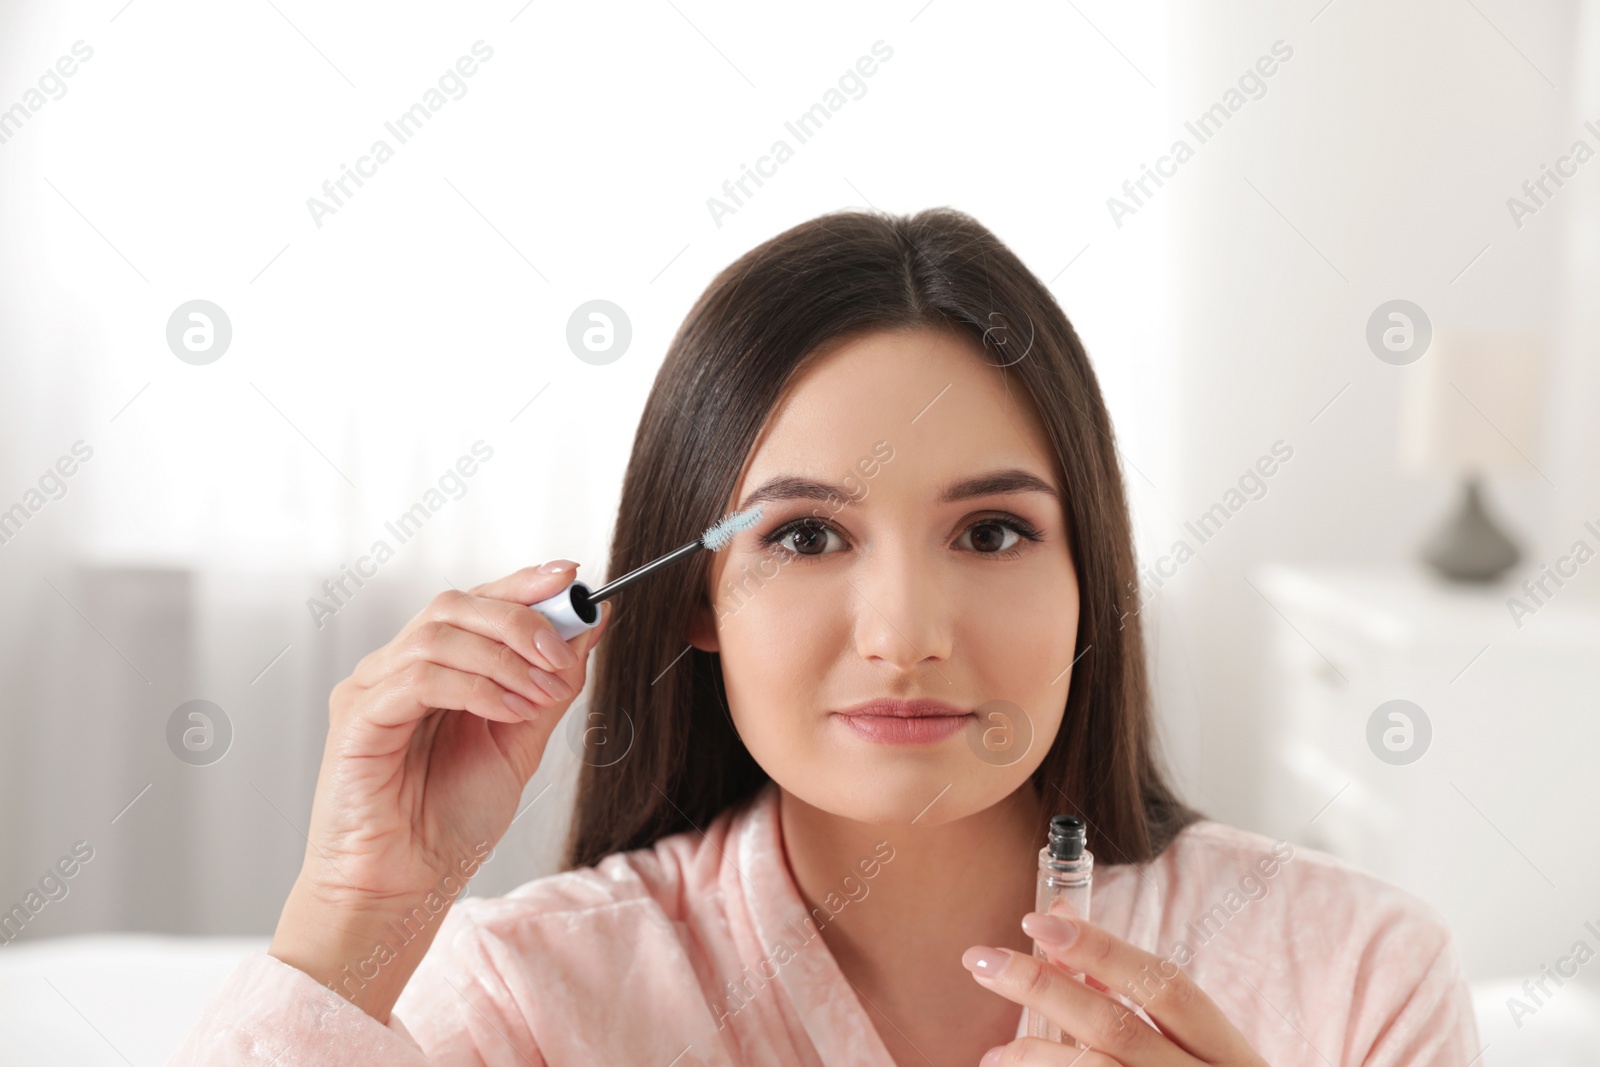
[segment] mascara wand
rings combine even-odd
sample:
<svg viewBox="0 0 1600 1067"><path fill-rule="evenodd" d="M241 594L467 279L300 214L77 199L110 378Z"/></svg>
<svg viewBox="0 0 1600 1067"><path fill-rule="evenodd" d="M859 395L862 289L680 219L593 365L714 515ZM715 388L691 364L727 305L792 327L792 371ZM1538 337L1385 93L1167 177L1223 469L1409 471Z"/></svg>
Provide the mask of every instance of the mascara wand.
<svg viewBox="0 0 1600 1067"><path fill-rule="evenodd" d="M583 582L576 581L555 595L529 606L550 621L559 636L564 640L597 626L601 616L597 604L645 576L688 558L702 549L721 551L732 542L734 534L756 524L763 510L758 506L742 512L731 513L710 527L697 539L631 571L593 591Z"/></svg>

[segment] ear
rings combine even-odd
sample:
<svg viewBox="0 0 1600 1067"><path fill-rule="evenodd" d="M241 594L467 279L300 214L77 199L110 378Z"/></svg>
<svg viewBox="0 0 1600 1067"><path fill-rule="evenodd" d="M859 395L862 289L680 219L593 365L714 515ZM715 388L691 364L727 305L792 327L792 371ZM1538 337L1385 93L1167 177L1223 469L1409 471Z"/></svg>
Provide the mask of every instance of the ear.
<svg viewBox="0 0 1600 1067"><path fill-rule="evenodd" d="M718 652L720 648L717 637L714 614L710 604L703 603L695 609L691 620L688 635L689 643L698 649L709 652Z"/></svg>

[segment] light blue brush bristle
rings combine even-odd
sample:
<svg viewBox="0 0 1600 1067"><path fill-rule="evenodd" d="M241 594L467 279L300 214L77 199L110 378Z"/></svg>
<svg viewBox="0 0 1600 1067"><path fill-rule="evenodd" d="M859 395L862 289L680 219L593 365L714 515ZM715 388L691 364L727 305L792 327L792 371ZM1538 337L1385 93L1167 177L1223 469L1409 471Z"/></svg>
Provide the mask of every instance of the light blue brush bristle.
<svg viewBox="0 0 1600 1067"><path fill-rule="evenodd" d="M761 507L757 506L743 512L731 513L706 530L701 539L703 546L713 551L720 551L732 542L734 534L752 526L759 520L762 513Z"/></svg>

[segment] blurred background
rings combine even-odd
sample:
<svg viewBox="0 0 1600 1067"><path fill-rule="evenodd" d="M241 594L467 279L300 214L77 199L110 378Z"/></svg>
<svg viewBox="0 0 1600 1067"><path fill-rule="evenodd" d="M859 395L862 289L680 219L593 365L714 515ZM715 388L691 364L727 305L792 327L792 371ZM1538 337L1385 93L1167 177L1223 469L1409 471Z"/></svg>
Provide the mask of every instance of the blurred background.
<svg viewBox="0 0 1600 1067"><path fill-rule="evenodd" d="M265 947L300 861L332 686L438 593L561 556L599 580L634 426L668 341L708 280L744 251L798 222L837 208L962 208L995 231L1050 287L1086 343L1114 417L1139 540L1144 618L1167 753L1187 798L1214 818L1336 854L1422 895L1450 920L1477 997L1485 1064L1591 1063L1600 1035L1600 963L1534 1002L1522 985L1600 934L1600 861L1591 842L1600 796L1600 463L1600 1L1470 0L1020 4L980 9L955 0L763 10L702 0L641 0L602 12L524 0L451 6L123 0L65 5L14 0L0 7L0 786L0 910L35 902L0 938L0 1063L161 1063L244 947ZM489 896L556 869L578 758L554 741L517 822L470 887ZM81 862L41 906L41 881L68 855Z"/></svg>

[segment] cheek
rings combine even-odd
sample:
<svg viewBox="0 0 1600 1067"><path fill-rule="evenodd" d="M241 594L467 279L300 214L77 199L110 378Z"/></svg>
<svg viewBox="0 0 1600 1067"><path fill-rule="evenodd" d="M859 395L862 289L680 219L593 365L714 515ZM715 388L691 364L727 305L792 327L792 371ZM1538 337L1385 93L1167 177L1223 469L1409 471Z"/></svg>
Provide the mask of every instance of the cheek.
<svg viewBox="0 0 1600 1067"><path fill-rule="evenodd" d="M1069 564L989 582L980 595L971 595L957 643L965 645L967 655L959 657L973 684L972 695L976 702L1001 701L1020 709L1028 723L1017 725L1018 735L1030 738L1028 764L1015 769L1028 774L1043 758L1060 727L1072 674L1068 669L1075 657L1079 616L1078 588Z"/></svg>
<svg viewBox="0 0 1600 1067"><path fill-rule="evenodd" d="M753 556L731 560L717 598L718 634L724 683L734 724L758 761L767 763L763 752L770 740L791 745L813 728L822 708L815 705L843 647L840 629L845 623L838 609L838 596L801 572L804 563L781 565Z"/></svg>
<svg viewBox="0 0 1600 1067"><path fill-rule="evenodd" d="M966 596L962 632L979 648L986 675L1029 684L1042 672L1046 683L1072 662L1078 629L1079 603L1076 580L1069 566L1015 573L999 581L990 581Z"/></svg>

